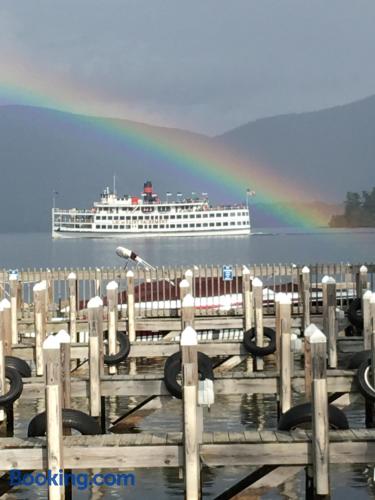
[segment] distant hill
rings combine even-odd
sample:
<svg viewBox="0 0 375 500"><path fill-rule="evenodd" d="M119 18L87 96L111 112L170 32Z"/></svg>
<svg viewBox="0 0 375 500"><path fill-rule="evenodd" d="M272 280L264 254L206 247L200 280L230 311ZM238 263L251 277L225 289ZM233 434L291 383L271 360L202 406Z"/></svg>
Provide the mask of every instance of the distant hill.
<svg viewBox="0 0 375 500"><path fill-rule="evenodd" d="M215 138L219 142L241 152L246 156L259 161L275 169L287 178L299 180L310 185L316 193L316 200L333 201L342 200L347 191L359 191L375 184L375 95L349 104L320 111L297 114L284 115L257 120L229 131Z"/></svg>
<svg viewBox="0 0 375 500"><path fill-rule="evenodd" d="M117 175L117 184L121 193L140 193L144 179L151 179L160 195L164 195L163 191L196 191L198 186L218 200L225 201L217 186L208 179L201 180L198 173L182 181L172 168L173 158L165 160L140 143L118 140L115 134L105 134L107 120L84 117L80 119L69 114L48 109L20 106L2 106L0 110L0 231L45 231L49 229L53 189L57 190L56 206L65 207L89 207L105 186L111 184L113 173ZM309 183L315 199L305 201L310 204L326 202L327 222L333 213L339 213L337 208L328 205L344 198L346 191L359 191L375 183L375 96L351 104L312 113L279 116L255 121L214 138L181 130L158 127L113 119L111 123L129 127L135 136L145 131L156 139L161 138L167 145L174 140L208 144L212 147L219 143L241 152L244 156L261 161L278 171L284 178ZM253 226L274 225L280 222L269 215L266 205L257 205L256 200L253 209ZM102 127L102 131L90 125L94 122Z"/></svg>

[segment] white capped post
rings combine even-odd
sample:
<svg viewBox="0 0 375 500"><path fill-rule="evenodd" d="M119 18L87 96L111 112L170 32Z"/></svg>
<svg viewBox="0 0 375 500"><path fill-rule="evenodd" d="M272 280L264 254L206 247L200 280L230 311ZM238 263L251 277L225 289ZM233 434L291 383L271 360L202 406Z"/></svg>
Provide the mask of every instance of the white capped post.
<svg viewBox="0 0 375 500"><path fill-rule="evenodd" d="M52 475L56 474L59 475L60 471L64 469L63 460L63 440L62 409L61 404L62 400L61 393L61 366L60 343L57 337L51 334L43 342L43 349L46 379L46 401L47 423L46 429L47 443L47 458L48 470L50 470ZM52 500L63 500L65 496L64 485L55 485L52 480L48 488L48 498Z"/></svg>
<svg viewBox="0 0 375 500"><path fill-rule="evenodd" d="M188 326L194 327L194 321L195 305L193 296L189 293L184 296L184 297L182 301L181 312L181 326L183 330Z"/></svg>
<svg viewBox="0 0 375 500"><path fill-rule="evenodd" d="M33 286L34 306L35 339L35 353L36 373L37 377L43 375L44 368L43 355L43 343L46 337L46 305L47 285L46 281L42 281Z"/></svg>
<svg viewBox="0 0 375 500"><path fill-rule="evenodd" d="M103 372L103 302L100 297L97 296L89 300L88 305L89 337L89 377L90 411L90 415L94 417L100 416L101 410L101 376Z"/></svg>
<svg viewBox="0 0 375 500"><path fill-rule="evenodd" d="M67 278L68 282L69 298L69 331L71 338L73 342L78 342L76 325L77 317L77 278L75 273L71 272Z"/></svg>
<svg viewBox="0 0 375 500"><path fill-rule="evenodd" d="M4 298L0 303L0 307L2 308L2 332L3 330L2 336L4 343L4 355L12 355L12 346L11 323L11 305L8 299Z"/></svg>
<svg viewBox="0 0 375 500"><path fill-rule="evenodd" d="M310 323L310 270L306 265L302 269L300 277L300 282L302 297L303 317L302 321L302 325L303 331L307 328Z"/></svg>
<svg viewBox="0 0 375 500"><path fill-rule="evenodd" d="M371 325L371 302L372 294L371 290L366 290L363 295L362 298L363 325L363 334L364 350L371 350L371 334L372 330Z"/></svg>
<svg viewBox="0 0 375 500"><path fill-rule="evenodd" d="M108 354L112 355L116 354L117 350L117 339L118 307L118 285L116 281L112 281L107 284L106 290L107 292L108 314ZM114 364L108 367L108 374L117 374L117 368Z"/></svg>
<svg viewBox="0 0 375 500"><path fill-rule="evenodd" d="M126 272L127 288L127 308L128 330L129 340L131 343L135 342L136 337L135 322L135 309L134 286L134 272L130 270Z"/></svg>
<svg viewBox="0 0 375 500"><path fill-rule="evenodd" d="M10 273L9 276L10 295L11 313L11 324L12 340L12 344L18 344L18 327L17 323L18 309L18 274Z"/></svg>
<svg viewBox="0 0 375 500"><path fill-rule="evenodd" d="M291 299L285 294L279 296L280 320L281 344L281 389L280 394L281 412L284 413L290 409L292 404L291 378L293 371L293 362L291 348Z"/></svg>

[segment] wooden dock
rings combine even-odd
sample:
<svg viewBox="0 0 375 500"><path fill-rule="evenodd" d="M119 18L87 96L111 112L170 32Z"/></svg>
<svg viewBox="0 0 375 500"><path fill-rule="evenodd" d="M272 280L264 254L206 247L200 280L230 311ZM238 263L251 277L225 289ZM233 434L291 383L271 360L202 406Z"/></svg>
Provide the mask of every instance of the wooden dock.
<svg viewBox="0 0 375 500"><path fill-rule="evenodd" d="M219 266L205 266L191 271L180 268L164 268L147 274L145 270L27 270L14 274L0 273L0 281L3 299L0 303L0 399L6 396L5 374L6 356L14 356L27 362L33 376L24 376L21 400L45 400L46 414L42 436L12 438L12 405L4 404L0 420L0 470L75 470L80 469L127 470L142 467L178 467L184 470L185 489L180 494L189 500L201 498L201 467L256 466L257 470L221 494L218 498L240 498L253 488L270 487L291 477L306 466L310 495L328 498L330 493L329 464L363 464L375 462L375 430L370 428L374 420L372 399L359 395L357 367L348 369L341 360L355 350L372 350L375 360L375 296L372 292L375 266L334 264L329 266L302 267L274 265L260 266L233 266L233 278L230 284L222 280ZM309 403L308 431L297 424L289 431L275 429L256 429L239 432L207 432L204 428L203 407L215 404L215 398L235 394L272 394L281 419L296 409L295 401ZM123 433L120 428L127 418L141 417L158 409L153 403L159 397L172 398L166 367L178 359L182 376L182 432ZM72 397L87 400L91 427L101 429L99 435L72 435L64 420L67 410L71 412ZM329 403L339 412L354 400L363 401L368 428L346 428L346 416L342 413L342 427L333 431ZM105 405L109 397L137 397L137 404L111 422L106 419ZM355 337L345 336L349 324L345 314L353 299L360 299L363 328L351 327ZM64 498L69 492L53 485L49 487L49 498ZM145 360L153 360L153 369L143 374L140 367ZM142 340L144 331L159 334L158 340ZM119 331L127 332L124 348L117 336ZM223 338L223 330L241 332L229 338ZM127 344L128 350L119 363L115 361ZM207 293L220 297L211 303ZM275 347L271 353L266 347L274 341ZM179 284L171 295L171 282ZM269 327L275 333L267 338Z"/></svg>

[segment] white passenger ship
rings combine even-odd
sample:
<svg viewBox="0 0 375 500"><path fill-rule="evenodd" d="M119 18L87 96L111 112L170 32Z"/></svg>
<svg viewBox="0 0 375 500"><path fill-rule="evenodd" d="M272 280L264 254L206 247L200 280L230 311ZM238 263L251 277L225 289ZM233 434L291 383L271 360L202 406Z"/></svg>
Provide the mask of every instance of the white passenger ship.
<svg viewBox="0 0 375 500"><path fill-rule="evenodd" d="M250 233L250 218L248 204L212 207L204 193L203 198L195 197L183 199L181 193L177 193L177 201L168 201L172 193L167 193L167 201L163 203L153 191L152 183L148 180L144 185L144 190L141 197L131 196L117 197L115 190L105 189L101 196L100 201L94 203L91 210L52 208L52 234L54 238L71 237L144 237L177 236L221 235L241 235Z"/></svg>

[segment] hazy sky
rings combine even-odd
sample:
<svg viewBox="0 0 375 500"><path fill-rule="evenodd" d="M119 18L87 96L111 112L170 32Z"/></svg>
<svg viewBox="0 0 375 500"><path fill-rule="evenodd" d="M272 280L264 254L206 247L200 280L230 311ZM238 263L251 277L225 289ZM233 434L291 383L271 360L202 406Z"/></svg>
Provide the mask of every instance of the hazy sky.
<svg viewBox="0 0 375 500"><path fill-rule="evenodd" d="M90 89L90 99L100 101L101 109L108 114L126 102L130 118L215 134L258 118L283 113L317 109L348 102L375 93L375 0L365 0L87 0L0 0L0 56L18 54L32 66L43 68L42 74L73 81L82 89ZM9 63L2 71L12 71Z"/></svg>

